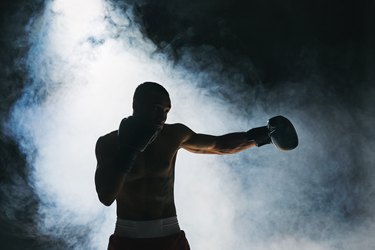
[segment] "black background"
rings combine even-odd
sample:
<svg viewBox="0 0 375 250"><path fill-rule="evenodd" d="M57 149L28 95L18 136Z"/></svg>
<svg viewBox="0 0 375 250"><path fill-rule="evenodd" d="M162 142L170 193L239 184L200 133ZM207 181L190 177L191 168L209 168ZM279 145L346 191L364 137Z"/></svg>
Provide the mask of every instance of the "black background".
<svg viewBox="0 0 375 250"><path fill-rule="evenodd" d="M143 33L157 45L160 52L168 54L170 60L180 61L183 48L201 48L207 46L215 49L223 64L244 72L246 84L250 87L261 85L267 90L282 87L285 82L295 82L294 88L304 87L317 82L305 80L318 75L320 80L319 91L328 91L342 108L359 112L374 109L367 106L374 104L375 95L364 103L362 94L374 89L375 48L375 1L321 0L310 1L290 0L209 1L189 0L155 0L153 1L135 1L128 3L134 6L137 22L141 25ZM15 141L7 136L2 130L0 139L0 249L42 249L59 245L58 249L64 249L64 242L39 235L35 229L35 214L39 200L28 183L26 162ZM22 60L29 48L25 27L32 16L43 10L44 1L3 0L1 4L0 19L0 117L2 124L7 119L10 107L20 96L27 81L26 70ZM253 69L247 75L244 69L250 61ZM121 7L122 1L112 1ZM373 133L369 132L370 140L373 140ZM371 112L369 120L374 120ZM331 121L333 126L339 121ZM11 192L14 199L8 198Z"/></svg>

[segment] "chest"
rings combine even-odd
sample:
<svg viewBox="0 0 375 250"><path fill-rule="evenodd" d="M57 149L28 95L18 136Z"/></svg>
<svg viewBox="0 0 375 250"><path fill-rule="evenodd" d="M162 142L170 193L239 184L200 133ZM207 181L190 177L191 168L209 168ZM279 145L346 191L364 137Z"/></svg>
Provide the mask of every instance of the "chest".
<svg viewBox="0 0 375 250"><path fill-rule="evenodd" d="M178 139L166 133L162 133L156 138L154 142L149 145L144 152L140 153L137 158L131 173L129 177L138 178L150 178L169 177L173 176L177 152L179 148L179 143Z"/></svg>

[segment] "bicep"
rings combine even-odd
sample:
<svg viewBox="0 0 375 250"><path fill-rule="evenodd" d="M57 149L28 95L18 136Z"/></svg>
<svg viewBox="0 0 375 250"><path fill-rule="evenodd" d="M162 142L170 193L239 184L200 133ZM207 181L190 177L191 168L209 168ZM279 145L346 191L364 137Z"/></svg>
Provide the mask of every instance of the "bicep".
<svg viewBox="0 0 375 250"><path fill-rule="evenodd" d="M104 162L106 157L105 156L105 149L104 144L103 146L104 141L102 137L100 137L97 141L95 147L95 154L97 161L97 168L99 165L103 165L103 161Z"/></svg>
<svg viewBox="0 0 375 250"><path fill-rule="evenodd" d="M103 204L107 206L111 205L116 198L117 193L120 186L123 180L123 175L119 168L116 168L116 146L111 138L106 137L102 137L98 139L95 147L95 151L97 163L94 180L96 189L99 199Z"/></svg>
<svg viewBox="0 0 375 250"><path fill-rule="evenodd" d="M100 137L97 141L95 148L95 154L97 162L96 166L95 175L95 183L97 190L98 191L102 185L101 177L103 176L103 169L104 169L106 165L106 161L105 150L104 144L103 146L104 141L102 137Z"/></svg>
<svg viewBox="0 0 375 250"><path fill-rule="evenodd" d="M216 153L215 148L217 140L217 136L210 135L204 134L200 134L196 133L189 129L187 135L185 139L181 145L181 149L182 148L191 152L198 153L208 154L212 153Z"/></svg>
<svg viewBox="0 0 375 250"><path fill-rule="evenodd" d="M95 153L97 161L97 168L100 167L113 164L116 157L117 150L116 146L115 141L112 140L112 138L104 136L105 137L100 137L97 141L95 148Z"/></svg>

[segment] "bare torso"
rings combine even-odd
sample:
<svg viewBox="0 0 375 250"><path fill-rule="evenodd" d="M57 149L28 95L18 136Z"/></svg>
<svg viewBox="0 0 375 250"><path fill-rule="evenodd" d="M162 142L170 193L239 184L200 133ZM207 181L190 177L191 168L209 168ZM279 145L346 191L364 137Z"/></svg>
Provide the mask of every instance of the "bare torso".
<svg viewBox="0 0 375 250"><path fill-rule="evenodd" d="M117 209L117 216L122 219L137 220L150 220L171 217L176 215L176 210L174 200L174 179L176 155L183 137L178 124L169 125L165 124L163 129L153 143L149 145L145 151L139 154L130 173L126 177L122 187L116 197ZM105 136L109 146L113 149L110 151L118 153L117 138L117 132L115 131Z"/></svg>
<svg viewBox="0 0 375 250"><path fill-rule="evenodd" d="M172 217L176 215L176 211L174 199L174 188L175 166L177 152L181 147L193 153L214 154L229 154L239 152L249 148L255 146L255 141L248 139L246 132L239 132L216 136L195 133L189 128L182 124L165 124L155 140L141 153L137 155L137 157L130 173L126 174L125 168L115 159L120 159L119 139L116 130L98 139L95 152L98 162L95 177L95 183L99 199L104 205L110 206L115 199L117 206L117 216L122 219L137 220L151 220Z"/></svg>

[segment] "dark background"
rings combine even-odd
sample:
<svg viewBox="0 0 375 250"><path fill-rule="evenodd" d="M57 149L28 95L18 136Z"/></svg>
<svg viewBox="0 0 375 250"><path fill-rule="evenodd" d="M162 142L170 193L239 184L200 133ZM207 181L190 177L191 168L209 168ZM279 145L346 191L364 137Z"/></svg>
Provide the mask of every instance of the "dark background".
<svg viewBox="0 0 375 250"><path fill-rule="evenodd" d="M374 114L370 112L374 107L375 31L375 1L321 0L310 1L290 0L257 0L241 1L237 0L223 1L175 0L129 1L127 6L121 1L112 0L120 7L126 8L130 5L134 6L136 21L142 28L143 33L156 44L160 52L167 54L169 59L180 63L187 48L194 51L194 58L200 62L198 69L204 69L210 61L205 60L204 48L213 50L222 64L243 73L245 82L250 88L261 85L266 91L291 86L285 82L294 82L293 88L315 89L313 85L319 84L318 92L311 92L312 96L328 92L326 102L331 98L335 100L332 104L356 113L368 114L368 120L373 124ZM25 156L20 152L15 141L1 130L0 141L0 249L43 249L59 245L58 249L64 249L64 242L39 235L35 227L35 213L40 201L28 182ZM6 1L2 0L0 7L0 113L1 125L5 122L12 106L21 95L23 88L27 85L28 79L23 59L29 49L29 45L25 29L31 17L43 10L44 0L25 1L21 0ZM362 213L359 206L349 212L350 215ZM357 125L349 128L355 130L364 129L360 120ZM367 138L373 142L374 138L373 132L366 131ZM332 126L336 126L343 121L331 120ZM360 149L355 149L353 157L360 155ZM319 83L305 79L318 79ZM371 94L364 99L364 93ZM184 62L188 69L190 65Z"/></svg>

